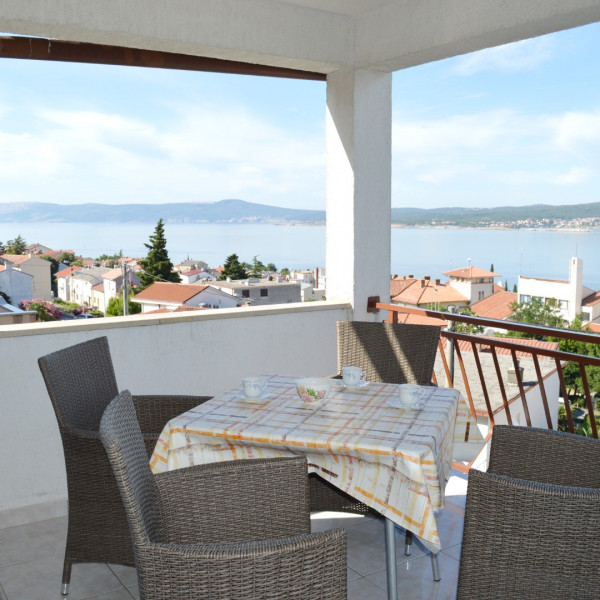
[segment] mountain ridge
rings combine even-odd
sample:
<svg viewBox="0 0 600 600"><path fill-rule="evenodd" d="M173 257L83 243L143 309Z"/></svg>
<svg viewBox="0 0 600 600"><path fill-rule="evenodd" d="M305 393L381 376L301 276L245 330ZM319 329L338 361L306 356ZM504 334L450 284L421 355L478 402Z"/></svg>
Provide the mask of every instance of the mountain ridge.
<svg viewBox="0 0 600 600"><path fill-rule="evenodd" d="M116 204L86 203L71 205L63 205L58 203L22 202L0 204L0 223L84 223L89 222L156 223L161 217L165 223L249 223L300 224L325 223L325 210L294 209L249 202L238 199L224 199L213 203ZM530 220L557 220L568 221L576 219L600 219L600 202L586 204L562 205L533 204L526 206L503 206L491 208L446 207L429 209L413 207L391 208L392 223L396 225L417 225L481 227Z"/></svg>

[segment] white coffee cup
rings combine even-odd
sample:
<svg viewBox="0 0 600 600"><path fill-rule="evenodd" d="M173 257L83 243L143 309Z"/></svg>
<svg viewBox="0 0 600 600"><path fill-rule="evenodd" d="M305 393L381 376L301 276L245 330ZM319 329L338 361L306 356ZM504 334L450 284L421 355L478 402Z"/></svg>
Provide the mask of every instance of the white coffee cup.
<svg viewBox="0 0 600 600"><path fill-rule="evenodd" d="M342 369L342 377L344 385L350 387L355 387L359 385L364 378L365 375L360 367L352 366L343 366Z"/></svg>
<svg viewBox="0 0 600 600"><path fill-rule="evenodd" d="M425 390L420 386L416 384L401 384L399 392L399 396L401 401L404 406L413 407L417 405L421 399Z"/></svg>
<svg viewBox="0 0 600 600"><path fill-rule="evenodd" d="M267 388L268 382L265 378L261 377L244 377L243 380L243 392L246 398L257 398L261 396L265 392Z"/></svg>

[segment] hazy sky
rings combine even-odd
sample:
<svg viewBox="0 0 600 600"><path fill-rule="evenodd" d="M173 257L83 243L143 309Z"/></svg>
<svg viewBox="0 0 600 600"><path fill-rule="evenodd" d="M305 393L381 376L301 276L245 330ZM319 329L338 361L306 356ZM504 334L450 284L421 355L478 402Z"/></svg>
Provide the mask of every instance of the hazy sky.
<svg viewBox="0 0 600 600"><path fill-rule="evenodd" d="M214 74L0 59L0 202L40 201L64 203L187 202L211 202L227 198L300 208L325 208L325 83ZM393 160L392 205L425 207L522 205L535 203L566 204L600 201L600 25L596 24L402 71L393 74Z"/></svg>

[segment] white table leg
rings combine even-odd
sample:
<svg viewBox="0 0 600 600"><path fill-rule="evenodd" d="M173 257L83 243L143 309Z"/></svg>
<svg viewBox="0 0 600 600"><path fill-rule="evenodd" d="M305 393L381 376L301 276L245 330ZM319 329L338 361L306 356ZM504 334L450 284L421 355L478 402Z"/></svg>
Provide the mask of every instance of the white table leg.
<svg viewBox="0 0 600 600"><path fill-rule="evenodd" d="M389 519L385 517L385 534L386 556L387 583L388 593L388 600L397 600L397 571L396 560L395 537L395 523Z"/></svg>

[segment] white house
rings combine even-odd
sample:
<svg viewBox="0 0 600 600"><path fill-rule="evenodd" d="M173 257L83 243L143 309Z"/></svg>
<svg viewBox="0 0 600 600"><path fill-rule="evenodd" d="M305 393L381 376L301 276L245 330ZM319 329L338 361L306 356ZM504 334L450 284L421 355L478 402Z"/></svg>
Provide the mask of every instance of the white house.
<svg viewBox="0 0 600 600"><path fill-rule="evenodd" d="M71 280L73 272L82 269L78 266L70 266L59 271L55 274L57 285L57 294L58 298L65 302L72 302L71 287Z"/></svg>
<svg viewBox="0 0 600 600"><path fill-rule="evenodd" d="M494 278L500 277L500 275L474 266L470 266L454 270L443 273L450 278L448 284L464 296L468 298L469 303L474 303L494 294Z"/></svg>
<svg viewBox="0 0 600 600"><path fill-rule="evenodd" d="M101 267L91 267L75 271L71 275L71 301L83 306L92 307L96 306L94 303L94 294L93 287L102 283L103 276L112 269Z"/></svg>
<svg viewBox="0 0 600 600"><path fill-rule="evenodd" d="M197 282L203 282L216 281L217 277L211 273L207 271L199 269L192 269L187 271L183 271L180 273L181 283L186 284L191 284Z"/></svg>
<svg viewBox="0 0 600 600"><path fill-rule="evenodd" d="M51 281L51 263L37 256L30 252L30 254L20 255L16 255L4 254L0 256L0 264L4 264L11 263L14 269L32 275L33 279L33 298L37 298L45 300L52 300Z"/></svg>
<svg viewBox="0 0 600 600"><path fill-rule="evenodd" d="M23 272L14 268L11 262L7 262L4 266L0 264L0 291L4 292L10 299L11 304L17 306L24 300L29 300L33 299L33 275Z"/></svg>
<svg viewBox="0 0 600 600"><path fill-rule="evenodd" d="M569 267L569 277L567 281L520 276L518 282L518 294L519 302L529 302L533 299L539 299L546 303L554 304L560 309L559 313L567 322L572 322L578 314L584 313L584 321L593 321L600 318L600 298L594 290L583 285L583 260L572 256Z"/></svg>
<svg viewBox="0 0 600 600"><path fill-rule="evenodd" d="M302 301L300 283L275 280L268 278L249 278L240 280L220 281L213 282L211 286L233 296L238 299L240 304L252 305L283 304Z"/></svg>
<svg viewBox="0 0 600 600"><path fill-rule="evenodd" d="M234 308L238 306L237 299L209 285L203 286L163 282L156 282L133 297L131 301L140 303L142 307L142 314L162 309L169 311L174 311L182 307L215 308Z"/></svg>

